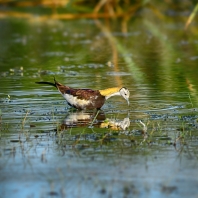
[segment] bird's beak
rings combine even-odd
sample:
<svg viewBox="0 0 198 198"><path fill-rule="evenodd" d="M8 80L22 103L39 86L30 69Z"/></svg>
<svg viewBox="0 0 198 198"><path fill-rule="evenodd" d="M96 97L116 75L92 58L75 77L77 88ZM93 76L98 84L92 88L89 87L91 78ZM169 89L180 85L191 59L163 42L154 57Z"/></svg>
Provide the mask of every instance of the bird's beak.
<svg viewBox="0 0 198 198"><path fill-rule="evenodd" d="M129 99L127 99L127 103L129 107L130 104Z"/></svg>

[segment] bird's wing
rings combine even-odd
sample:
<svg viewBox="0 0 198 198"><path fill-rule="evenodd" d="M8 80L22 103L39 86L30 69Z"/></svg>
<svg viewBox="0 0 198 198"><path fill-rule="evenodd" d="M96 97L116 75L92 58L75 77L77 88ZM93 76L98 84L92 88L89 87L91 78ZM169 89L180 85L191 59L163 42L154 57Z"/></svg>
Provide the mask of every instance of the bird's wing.
<svg viewBox="0 0 198 198"><path fill-rule="evenodd" d="M73 95L73 96L78 98L79 99L89 100L90 99L98 95L99 93L99 91L97 91L90 89L69 89L71 90L67 90L66 93L67 94Z"/></svg>

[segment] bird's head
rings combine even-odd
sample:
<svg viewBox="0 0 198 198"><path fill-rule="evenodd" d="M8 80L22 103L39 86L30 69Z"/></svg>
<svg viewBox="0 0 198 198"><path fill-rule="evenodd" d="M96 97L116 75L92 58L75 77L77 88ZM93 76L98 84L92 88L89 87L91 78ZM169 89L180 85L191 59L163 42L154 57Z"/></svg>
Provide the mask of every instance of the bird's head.
<svg viewBox="0 0 198 198"><path fill-rule="evenodd" d="M115 87L106 89L102 90L99 90L100 94L104 96L105 96L106 100L113 96L122 96L126 101L127 99L128 106L129 104L129 99L130 93L128 89L124 87Z"/></svg>
<svg viewBox="0 0 198 198"><path fill-rule="evenodd" d="M127 102L129 106L129 99L130 93L128 89L124 87L122 87L119 91L121 96L127 101Z"/></svg>

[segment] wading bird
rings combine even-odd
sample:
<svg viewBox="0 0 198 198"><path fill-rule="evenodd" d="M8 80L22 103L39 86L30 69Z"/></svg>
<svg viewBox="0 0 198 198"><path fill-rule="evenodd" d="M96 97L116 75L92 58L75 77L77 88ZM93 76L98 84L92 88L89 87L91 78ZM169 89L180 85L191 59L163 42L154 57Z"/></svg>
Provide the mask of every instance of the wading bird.
<svg viewBox="0 0 198 198"><path fill-rule="evenodd" d="M129 97L130 93L128 89L124 87L115 87L102 90L82 89L78 89L69 87L57 82L54 77L54 83L48 82L35 82L38 84L45 84L50 85L56 87L65 99L69 105L77 109L83 110L86 109L97 109L99 110L104 104L106 100L113 96L122 96L127 102L129 106Z"/></svg>

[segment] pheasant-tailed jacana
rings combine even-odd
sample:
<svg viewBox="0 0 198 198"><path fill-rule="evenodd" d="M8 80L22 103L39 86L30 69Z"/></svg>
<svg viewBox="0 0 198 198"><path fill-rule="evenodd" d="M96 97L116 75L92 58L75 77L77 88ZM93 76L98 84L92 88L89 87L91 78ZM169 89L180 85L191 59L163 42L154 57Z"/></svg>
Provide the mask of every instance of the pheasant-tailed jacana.
<svg viewBox="0 0 198 198"><path fill-rule="evenodd" d="M102 90L82 89L77 89L66 86L58 82L57 82L54 77L54 83L48 82L37 82L35 83L41 84L45 84L53 86L57 88L58 90L66 100L69 105L77 109L83 110L84 109L100 109L104 104L107 99L113 96L114 96L118 95L123 97L127 102L129 106L129 96L130 94L128 89L124 87L115 87Z"/></svg>

